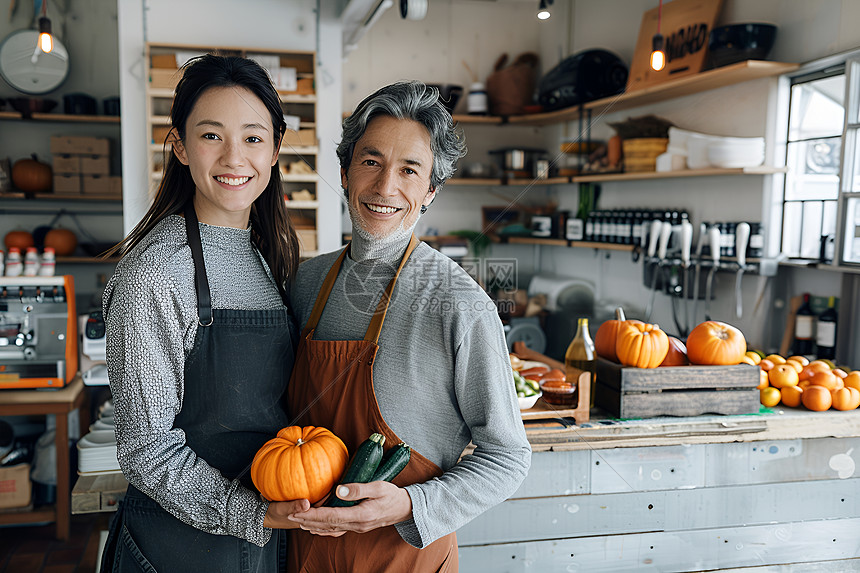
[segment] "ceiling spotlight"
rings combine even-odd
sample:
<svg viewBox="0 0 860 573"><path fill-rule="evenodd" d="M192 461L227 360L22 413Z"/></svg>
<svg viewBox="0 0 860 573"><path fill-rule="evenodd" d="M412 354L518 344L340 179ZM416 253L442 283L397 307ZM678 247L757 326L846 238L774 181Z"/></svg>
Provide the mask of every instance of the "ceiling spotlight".
<svg viewBox="0 0 860 573"><path fill-rule="evenodd" d="M545 20L550 18L551 14L548 7L553 4L553 0L540 0L539 9L537 13L537 18L541 20Z"/></svg>

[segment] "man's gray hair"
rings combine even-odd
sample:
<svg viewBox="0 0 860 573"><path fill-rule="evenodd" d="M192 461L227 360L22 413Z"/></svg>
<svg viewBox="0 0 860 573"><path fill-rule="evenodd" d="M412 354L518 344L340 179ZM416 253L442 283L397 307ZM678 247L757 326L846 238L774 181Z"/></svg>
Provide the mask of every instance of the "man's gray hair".
<svg viewBox="0 0 860 573"><path fill-rule="evenodd" d="M439 190L447 179L454 175L456 162L466 154L465 138L460 128L455 127L451 116L439 100L438 89L413 80L399 82L383 87L363 100L351 115L343 120L342 129L342 140L337 148L337 153L342 169L348 171L356 143L362 136L371 120L377 116L384 115L417 121L426 127L429 133L433 162L430 182L432 187Z"/></svg>

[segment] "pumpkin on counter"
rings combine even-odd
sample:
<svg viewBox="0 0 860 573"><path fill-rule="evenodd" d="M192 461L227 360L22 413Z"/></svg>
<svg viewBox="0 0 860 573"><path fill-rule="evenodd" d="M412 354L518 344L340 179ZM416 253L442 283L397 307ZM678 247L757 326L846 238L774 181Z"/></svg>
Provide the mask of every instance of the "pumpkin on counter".
<svg viewBox="0 0 860 573"><path fill-rule="evenodd" d="M691 363L702 365L735 365L741 363L747 348L746 340L740 330L726 323L715 321L707 321L700 324L693 329L687 338L687 355Z"/></svg>
<svg viewBox="0 0 860 573"><path fill-rule="evenodd" d="M17 189L27 192L46 192L52 190L53 182L53 173L50 165L40 162L34 153L30 159L23 159L16 161L12 169L12 183Z"/></svg>
<svg viewBox="0 0 860 573"><path fill-rule="evenodd" d="M75 233L70 230L62 228L53 228L45 234L44 241L44 246L49 247L54 249L57 256L68 256L73 254L76 250L78 241Z"/></svg>
<svg viewBox="0 0 860 573"><path fill-rule="evenodd" d="M649 324L633 320L627 320L620 324L617 337L616 350L619 361L626 366L633 366L641 368L655 368L663 362L669 350L669 343L667 335L655 324Z"/></svg>
<svg viewBox="0 0 860 573"><path fill-rule="evenodd" d="M603 322L596 332L594 339L595 351L597 355L611 361L615 362L619 362L616 350L617 338L620 325L626 320L624 312L620 306L615 309L615 319Z"/></svg>
<svg viewBox="0 0 860 573"><path fill-rule="evenodd" d="M300 499L308 499L312 504L324 498L343 474L348 461L348 451L343 442L330 431L322 427L306 426L290 426L280 430L276 437L265 443L257 452L251 465L251 477L254 484L263 496L270 501L284 501Z"/></svg>
<svg viewBox="0 0 860 573"><path fill-rule="evenodd" d="M689 360L687 356L687 349L683 342L679 339L672 336L668 336L668 351L665 358L660 365L661 367L672 366L685 366L689 364Z"/></svg>
<svg viewBox="0 0 860 573"><path fill-rule="evenodd" d="M18 248L23 253L28 248L34 246L34 239L32 234L23 230L14 230L7 233L4 238L4 243L7 251L13 248Z"/></svg>

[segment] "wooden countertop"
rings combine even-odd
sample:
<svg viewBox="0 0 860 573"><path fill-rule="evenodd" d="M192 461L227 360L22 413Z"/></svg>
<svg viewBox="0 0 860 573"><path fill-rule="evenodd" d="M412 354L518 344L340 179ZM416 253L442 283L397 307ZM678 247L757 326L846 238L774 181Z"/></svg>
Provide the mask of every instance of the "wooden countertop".
<svg viewBox="0 0 860 573"><path fill-rule="evenodd" d="M763 408L756 414L728 416L710 415L691 417L662 417L632 420L617 420L593 411L590 420L578 426L564 418L525 422L526 432L534 452L629 447L738 442L834 437L860 437L860 409L846 412L835 410L815 412L797 408Z"/></svg>

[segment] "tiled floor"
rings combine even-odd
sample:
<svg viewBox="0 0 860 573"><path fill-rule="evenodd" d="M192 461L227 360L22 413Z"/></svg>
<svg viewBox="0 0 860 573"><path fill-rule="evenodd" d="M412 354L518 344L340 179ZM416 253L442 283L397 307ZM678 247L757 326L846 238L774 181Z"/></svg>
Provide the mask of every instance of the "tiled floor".
<svg viewBox="0 0 860 573"><path fill-rule="evenodd" d="M55 539L55 528L53 524L22 527L0 527L0 573L95 573L99 539L99 531L106 530L112 513L98 513L72 516L70 537L65 543Z"/></svg>

